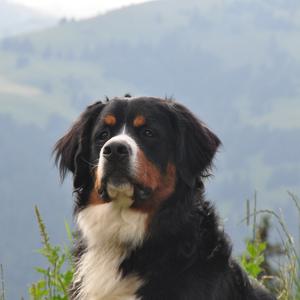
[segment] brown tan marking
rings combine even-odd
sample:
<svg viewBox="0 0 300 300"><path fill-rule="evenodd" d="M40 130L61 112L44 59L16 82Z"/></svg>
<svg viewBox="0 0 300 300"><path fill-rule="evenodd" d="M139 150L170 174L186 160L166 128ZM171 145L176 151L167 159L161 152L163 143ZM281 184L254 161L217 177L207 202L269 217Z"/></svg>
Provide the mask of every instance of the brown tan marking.
<svg viewBox="0 0 300 300"><path fill-rule="evenodd" d="M138 171L137 178L140 183L145 186L151 188L153 192L152 196L140 205L137 207L133 207L136 209L149 214L148 223L149 223L152 216L158 208L162 202L168 198L173 192L175 188L176 178L176 168L172 163L168 163L167 169L165 174L161 174L161 173L155 165L147 159L142 151L138 151Z"/></svg>
<svg viewBox="0 0 300 300"><path fill-rule="evenodd" d="M104 204L105 202L102 198L101 200L100 194L99 196L98 190L93 189L90 194L89 197L88 204L91 205L95 205Z"/></svg>
<svg viewBox="0 0 300 300"><path fill-rule="evenodd" d="M165 175L162 177L158 187L153 197L161 202L167 198L174 192L176 179L176 169L174 165L170 163L169 163L167 167L167 170L166 175Z"/></svg>
<svg viewBox="0 0 300 300"><path fill-rule="evenodd" d="M101 186L101 178L100 180L101 174L100 176L99 172L97 167L94 173L95 182L94 183L94 187L92 191L90 193L89 197L88 204L92 205L96 205L106 203L101 198L98 192Z"/></svg>
<svg viewBox="0 0 300 300"><path fill-rule="evenodd" d="M158 186L161 178L161 174L157 167L145 157L144 153L140 150L138 150L137 157L138 168L137 177L138 181L143 185L147 187L149 187L153 190L155 190Z"/></svg>
<svg viewBox="0 0 300 300"><path fill-rule="evenodd" d="M140 127L144 125L145 125L146 121L145 117L141 115L139 115L134 119L133 123L134 127Z"/></svg>
<svg viewBox="0 0 300 300"><path fill-rule="evenodd" d="M117 121L115 116L111 114L107 115L106 115L104 119L104 122L106 125L113 126L117 123L115 122Z"/></svg>

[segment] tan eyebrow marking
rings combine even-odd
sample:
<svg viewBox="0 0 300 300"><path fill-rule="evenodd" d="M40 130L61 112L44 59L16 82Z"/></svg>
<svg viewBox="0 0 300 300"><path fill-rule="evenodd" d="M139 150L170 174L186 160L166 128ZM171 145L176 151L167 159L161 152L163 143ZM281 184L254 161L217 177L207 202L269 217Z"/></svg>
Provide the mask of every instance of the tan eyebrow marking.
<svg viewBox="0 0 300 300"><path fill-rule="evenodd" d="M144 116L140 115L139 115L134 119L133 123L134 127L140 127L144 125L145 125L146 121Z"/></svg>
<svg viewBox="0 0 300 300"><path fill-rule="evenodd" d="M117 121L115 116L111 114L107 114L109 115L105 116L104 121L105 124L110 126L114 126L116 124L116 120Z"/></svg>

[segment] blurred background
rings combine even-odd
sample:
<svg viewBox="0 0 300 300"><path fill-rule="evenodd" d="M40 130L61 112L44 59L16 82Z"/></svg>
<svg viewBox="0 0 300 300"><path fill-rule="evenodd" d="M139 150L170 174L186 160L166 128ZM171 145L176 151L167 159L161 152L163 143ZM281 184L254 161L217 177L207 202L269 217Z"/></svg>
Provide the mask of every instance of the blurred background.
<svg viewBox="0 0 300 300"><path fill-rule="evenodd" d="M249 229L241 221L246 215L246 200L257 194L258 207L282 211L297 241L300 223L287 191L300 195L300 2L296 0L215 0L115 1L87 0L83 1L17 0L0 0L0 262L3 266L7 299L27 298L27 285L38 277L33 268L43 263L36 251L40 246L39 232L34 213L34 204L39 207L53 242L63 243L66 239L64 220L71 222L72 206L71 177L61 186L51 155L54 143L68 128L85 106L96 100L130 93L135 96L148 95L173 97L187 106L221 138L223 145L215 160L214 177L207 181L207 197L215 203L234 244L234 251L237 255L243 250L245 238L249 236Z"/></svg>

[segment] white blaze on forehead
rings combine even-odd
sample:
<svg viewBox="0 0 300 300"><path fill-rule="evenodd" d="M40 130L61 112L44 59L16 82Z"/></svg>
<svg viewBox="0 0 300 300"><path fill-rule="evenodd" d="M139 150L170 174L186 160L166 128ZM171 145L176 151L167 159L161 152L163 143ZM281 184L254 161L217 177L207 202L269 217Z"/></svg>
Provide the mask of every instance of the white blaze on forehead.
<svg viewBox="0 0 300 300"><path fill-rule="evenodd" d="M126 126L125 124L121 131L121 134L125 134L126 132Z"/></svg>

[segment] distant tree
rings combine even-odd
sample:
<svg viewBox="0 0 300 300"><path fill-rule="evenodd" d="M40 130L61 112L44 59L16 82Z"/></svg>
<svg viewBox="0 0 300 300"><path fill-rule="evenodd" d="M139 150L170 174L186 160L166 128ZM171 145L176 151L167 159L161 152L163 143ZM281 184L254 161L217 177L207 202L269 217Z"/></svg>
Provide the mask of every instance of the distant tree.
<svg viewBox="0 0 300 300"><path fill-rule="evenodd" d="M27 56L21 55L23 56L19 56L16 60L16 64L15 64L17 69L21 69L26 67L30 64L30 60Z"/></svg>
<svg viewBox="0 0 300 300"><path fill-rule="evenodd" d="M26 54L30 54L30 55L34 54L35 50L33 45L30 39L26 38L5 38L1 43L1 49L5 50L6 51L10 51L18 53Z"/></svg>
<svg viewBox="0 0 300 300"><path fill-rule="evenodd" d="M52 58L53 54L53 51L51 46L47 45L45 49L43 50L42 57L47 60L48 59Z"/></svg>

